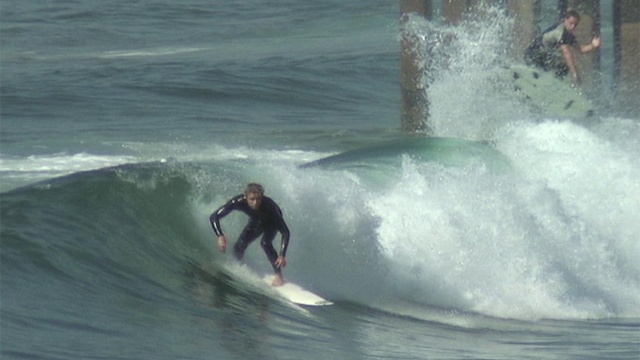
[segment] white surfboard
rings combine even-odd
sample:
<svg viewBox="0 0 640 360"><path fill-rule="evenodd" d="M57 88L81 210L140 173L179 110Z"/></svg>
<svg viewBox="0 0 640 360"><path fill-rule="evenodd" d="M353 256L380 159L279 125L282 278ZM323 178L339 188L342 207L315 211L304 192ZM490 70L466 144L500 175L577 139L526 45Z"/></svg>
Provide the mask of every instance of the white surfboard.
<svg viewBox="0 0 640 360"><path fill-rule="evenodd" d="M283 298L295 304L311 306L321 306L332 305L333 303L293 283L289 282L285 282L283 285L278 287L270 286L273 291ZM267 284L271 285L275 275L266 275L263 279Z"/></svg>
<svg viewBox="0 0 640 360"><path fill-rule="evenodd" d="M515 90L519 92L532 102L534 105L550 115L566 118L583 119L588 119L594 117L595 113L595 108L591 102L570 85L558 78L552 73L536 69L522 65L515 65L507 68L506 78L513 83Z"/></svg>

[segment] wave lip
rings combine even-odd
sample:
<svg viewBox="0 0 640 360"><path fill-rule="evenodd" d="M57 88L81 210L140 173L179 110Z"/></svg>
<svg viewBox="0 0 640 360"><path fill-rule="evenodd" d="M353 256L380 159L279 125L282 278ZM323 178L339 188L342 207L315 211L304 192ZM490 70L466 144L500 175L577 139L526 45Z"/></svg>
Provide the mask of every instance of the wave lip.
<svg viewBox="0 0 640 360"><path fill-rule="evenodd" d="M401 156L406 155L422 161L434 161L445 165L456 166L465 165L477 161L481 161L496 169L504 170L510 168L510 161L501 153L490 146L482 143L453 138L437 137L421 137L392 140L343 152L303 164L300 168L306 168L318 166L329 168L344 168L366 166L377 166L382 164L395 165L402 165Z"/></svg>
<svg viewBox="0 0 640 360"><path fill-rule="evenodd" d="M136 157L123 155L96 155L83 152L74 154L31 155L25 158L21 157L0 157L0 177L3 180L0 186L0 191L7 191L11 189L31 183L83 171L87 171L129 163L136 161Z"/></svg>
<svg viewBox="0 0 640 360"><path fill-rule="evenodd" d="M98 57L107 59L118 58L150 57L157 56L164 56L187 53L201 51L204 49L198 48L155 48L157 49L137 50L124 50L110 51L102 53Z"/></svg>

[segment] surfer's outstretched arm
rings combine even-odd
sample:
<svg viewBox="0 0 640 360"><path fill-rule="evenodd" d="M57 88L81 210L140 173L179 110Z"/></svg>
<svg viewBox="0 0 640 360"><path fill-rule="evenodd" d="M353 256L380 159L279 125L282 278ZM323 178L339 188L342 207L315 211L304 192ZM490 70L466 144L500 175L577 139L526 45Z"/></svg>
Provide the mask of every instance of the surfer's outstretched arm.
<svg viewBox="0 0 640 360"><path fill-rule="evenodd" d="M238 195L230 200L211 214L209 219L212 226L214 232L216 236L224 236L220 224L220 220L227 215L232 211L237 209L244 198L244 195Z"/></svg>
<svg viewBox="0 0 640 360"><path fill-rule="evenodd" d="M221 229L219 219L220 221L220 216L219 218L218 214L219 211L215 211L210 217L210 221L215 234L216 234L217 238L217 244L218 248L221 252L225 252L226 250L226 238Z"/></svg>
<svg viewBox="0 0 640 360"><path fill-rule="evenodd" d="M581 83L581 81L576 64L575 65L574 57L569 45L561 45L560 50L567 66L569 70L573 77L573 81L576 86L579 86Z"/></svg>
<svg viewBox="0 0 640 360"><path fill-rule="evenodd" d="M286 254L288 247L290 235L290 232L283 217L282 213L278 207L279 218L277 224L277 229L282 235L280 252L279 255L275 261L274 264L277 270L280 270L287 265ZM281 271L276 271L276 278L273 285L276 286L282 285L284 282Z"/></svg>
<svg viewBox="0 0 640 360"><path fill-rule="evenodd" d="M278 231L280 232L282 236L281 240L281 244L279 256L279 260L281 257L283 262L288 248L290 236L290 232L283 218L281 213L280 212L280 217L277 226Z"/></svg>
<svg viewBox="0 0 640 360"><path fill-rule="evenodd" d="M217 246L220 251L225 252L227 243L226 238L223 232L220 224L220 220L238 207L240 203L244 197L243 195L238 195L230 200L224 205L219 208L211 214L209 219L214 232L217 238Z"/></svg>

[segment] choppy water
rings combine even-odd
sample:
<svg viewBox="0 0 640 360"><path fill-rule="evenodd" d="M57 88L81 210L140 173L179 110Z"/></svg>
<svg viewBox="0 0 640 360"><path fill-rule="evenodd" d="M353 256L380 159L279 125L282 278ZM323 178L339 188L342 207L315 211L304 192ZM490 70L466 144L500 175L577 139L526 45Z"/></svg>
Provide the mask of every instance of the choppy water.
<svg viewBox="0 0 640 360"><path fill-rule="evenodd" d="M215 359L393 359L637 359L640 354L640 224L640 119L617 116L619 110L600 103L599 121L581 122L543 116L495 80L508 44L493 40L509 28L511 20L495 9L486 9L492 21L472 18L455 27L412 22L420 33L455 33L457 41L451 45L424 37L435 57L427 68L434 139L400 133L398 6L395 2L277 1L218 3L192 0L175 4L162 1L2 2L0 198L1 220L0 352L6 359L168 358ZM244 267L215 250L207 215L250 181L260 181L283 209L292 234L286 277L336 302L333 306L300 310L269 296L250 274L270 271L258 246L250 247ZM226 232L237 235L246 220L240 214L225 218Z"/></svg>

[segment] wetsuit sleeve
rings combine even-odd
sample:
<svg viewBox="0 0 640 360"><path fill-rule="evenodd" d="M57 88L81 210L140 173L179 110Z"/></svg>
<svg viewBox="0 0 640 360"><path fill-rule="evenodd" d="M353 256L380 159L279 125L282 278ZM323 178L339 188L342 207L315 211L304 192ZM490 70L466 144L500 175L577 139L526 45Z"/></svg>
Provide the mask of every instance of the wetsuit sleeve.
<svg viewBox="0 0 640 360"><path fill-rule="evenodd" d="M231 211L235 210L239 203L245 196L239 195L230 200L224 205L211 214L210 218L209 218L214 232L217 237L224 235L222 231L220 223L220 219L221 219L230 213Z"/></svg>
<svg viewBox="0 0 640 360"><path fill-rule="evenodd" d="M280 253L281 256L285 257L288 247L290 235L290 232L284 220L281 215L278 224L278 229L282 235L282 237Z"/></svg>
<svg viewBox="0 0 640 360"><path fill-rule="evenodd" d="M274 201L275 210L277 213L276 227L282 236L280 254L281 256L285 257L288 247L290 237L290 233L289 229L284 220L282 212L278 205Z"/></svg>

